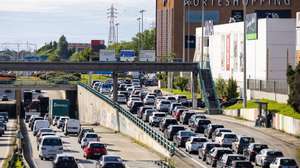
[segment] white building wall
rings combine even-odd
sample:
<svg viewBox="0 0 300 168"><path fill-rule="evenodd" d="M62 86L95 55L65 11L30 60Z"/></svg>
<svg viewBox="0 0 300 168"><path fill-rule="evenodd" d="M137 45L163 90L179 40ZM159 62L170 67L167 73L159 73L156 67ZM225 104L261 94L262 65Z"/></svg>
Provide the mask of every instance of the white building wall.
<svg viewBox="0 0 300 168"><path fill-rule="evenodd" d="M295 61L296 34L295 27L295 19L260 19L258 23L258 40L247 41L247 79L272 80L286 80L286 74L285 76L287 61L287 48L289 51L289 63L294 65ZM243 22L235 23L214 26L214 35L210 36L209 47L209 52L213 78L221 78L228 79L232 76L240 84L242 84L243 78ZM201 28L196 28L196 52L194 61L199 61L201 56ZM230 66L227 68L228 56L230 54ZM230 43L226 42L226 38L230 38ZM267 58L269 61L269 66L267 65ZM270 71L267 73L268 66ZM230 45L227 50L228 43ZM270 54L266 54L268 50Z"/></svg>

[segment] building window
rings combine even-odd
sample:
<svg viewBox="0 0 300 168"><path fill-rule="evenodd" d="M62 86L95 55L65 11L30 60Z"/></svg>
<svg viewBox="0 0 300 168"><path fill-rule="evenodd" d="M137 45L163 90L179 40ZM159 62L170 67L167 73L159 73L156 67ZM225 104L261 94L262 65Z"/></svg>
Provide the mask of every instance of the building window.
<svg viewBox="0 0 300 168"><path fill-rule="evenodd" d="M189 10L188 12L187 10L187 15L186 22L191 23L201 23L202 19L202 11L200 10ZM209 11L205 11L204 14L204 20L213 20L214 23L217 24L220 22L220 16L219 11L215 10L211 10Z"/></svg>

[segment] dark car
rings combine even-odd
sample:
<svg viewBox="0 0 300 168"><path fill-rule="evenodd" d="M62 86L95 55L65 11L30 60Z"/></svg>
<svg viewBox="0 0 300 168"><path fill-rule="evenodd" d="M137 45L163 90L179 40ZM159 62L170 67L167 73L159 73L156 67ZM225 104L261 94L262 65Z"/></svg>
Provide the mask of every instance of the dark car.
<svg viewBox="0 0 300 168"><path fill-rule="evenodd" d="M232 162L235 161L242 161L246 160L246 157L242 155L238 154L226 154L224 155L223 155L221 159L217 162L217 167L224 168L226 168L232 166Z"/></svg>
<svg viewBox="0 0 300 168"><path fill-rule="evenodd" d="M268 149L268 145L264 144L256 143L251 143L243 152L244 156L246 156L247 157L249 161L254 162L255 160L256 155L259 153L260 153L260 151L264 149Z"/></svg>
<svg viewBox="0 0 300 168"><path fill-rule="evenodd" d="M185 144L189 138L196 135L196 134L191 131L183 130L178 132L177 132L175 136L174 134L173 140L177 147L185 147Z"/></svg>
<svg viewBox="0 0 300 168"><path fill-rule="evenodd" d="M244 100L242 99L238 99L234 98L229 100L225 102L223 102L221 103L221 107L228 107L233 105L239 102L240 101Z"/></svg>
<svg viewBox="0 0 300 168"><path fill-rule="evenodd" d="M230 148L216 147L211 150L210 150L208 154L207 153L206 163L212 166L212 167L216 167L217 163L219 160L220 159L221 159L224 154L233 154L233 152Z"/></svg>
<svg viewBox="0 0 300 168"><path fill-rule="evenodd" d="M170 125L178 125L178 123L176 119L172 118L164 118L160 123L159 130L160 128L160 131L164 132L165 129Z"/></svg>
<svg viewBox="0 0 300 168"><path fill-rule="evenodd" d="M186 123L187 125L189 120L195 113L196 115L196 112L190 111L187 111L183 112L183 113L180 117L180 122L185 125Z"/></svg>
<svg viewBox="0 0 300 168"><path fill-rule="evenodd" d="M82 128L78 136L78 143L80 144L82 139L84 136L86 132L94 132L94 129L92 128Z"/></svg>
<svg viewBox="0 0 300 168"><path fill-rule="evenodd" d="M250 161L240 160L236 161L238 160L236 160L232 162L232 164L231 168L254 168L254 167Z"/></svg>
<svg viewBox="0 0 300 168"><path fill-rule="evenodd" d="M195 114L191 116L188 122L188 126L191 127L197 119L207 119L205 115L201 114Z"/></svg>
<svg viewBox="0 0 300 168"><path fill-rule="evenodd" d="M162 96L162 91L158 89L156 89L152 92L156 94L156 96Z"/></svg>
<svg viewBox="0 0 300 168"><path fill-rule="evenodd" d="M198 119L194 125L193 124L191 128L194 132L199 133L204 133L204 131L207 127L210 123L211 125L211 121L207 119Z"/></svg>
<svg viewBox="0 0 300 168"><path fill-rule="evenodd" d="M78 168L77 162L76 161L73 156L71 156L60 154L61 155L57 155L56 159L53 162L53 167L56 168Z"/></svg>
<svg viewBox="0 0 300 168"><path fill-rule="evenodd" d="M167 127L168 128L164 130L164 134L165 138L166 138L171 141L173 141L173 138L175 134L179 131L185 130L185 128L183 126L179 125L171 125Z"/></svg>
<svg viewBox="0 0 300 168"><path fill-rule="evenodd" d="M244 149L247 149L250 143L254 143L255 141L256 140L252 137L248 136L238 136L238 137L237 141L232 144L232 148L235 152L239 154L243 154Z"/></svg>
<svg viewBox="0 0 300 168"><path fill-rule="evenodd" d="M137 113L137 117L141 119L142 119L144 112L149 109L154 109L154 107L152 106L141 106L138 111Z"/></svg>
<svg viewBox="0 0 300 168"><path fill-rule="evenodd" d="M111 162L113 163L107 163L100 167L103 168L125 168L125 167L123 163L115 163Z"/></svg>
<svg viewBox="0 0 300 168"><path fill-rule="evenodd" d="M142 101L134 101L130 109L130 112L133 114L137 114L138 111L140 107L142 107L144 105Z"/></svg>
<svg viewBox="0 0 300 168"><path fill-rule="evenodd" d="M31 115L26 114L25 117L25 123L29 123L29 121L31 117Z"/></svg>
<svg viewBox="0 0 300 168"><path fill-rule="evenodd" d="M209 124L207 128L206 128L204 132L204 136L210 139L212 137L212 133L218 128L224 128L224 126L219 124Z"/></svg>
<svg viewBox="0 0 300 168"><path fill-rule="evenodd" d="M198 153L198 158L203 160L204 161L205 161L208 153L212 148L216 147L220 147L222 146L218 143L211 142L207 142L203 144L201 148L199 148Z"/></svg>
<svg viewBox="0 0 300 168"><path fill-rule="evenodd" d="M9 101L8 96L4 95L3 95L1 100L4 101Z"/></svg>

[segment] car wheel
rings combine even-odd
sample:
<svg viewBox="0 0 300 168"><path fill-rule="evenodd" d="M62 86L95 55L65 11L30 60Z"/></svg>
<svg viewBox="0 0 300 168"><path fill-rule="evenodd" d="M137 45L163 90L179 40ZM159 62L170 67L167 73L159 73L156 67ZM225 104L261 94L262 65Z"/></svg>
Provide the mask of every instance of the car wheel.
<svg viewBox="0 0 300 168"><path fill-rule="evenodd" d="M41 156L38 157L42 160L43 160L45 159Z"/></svg>

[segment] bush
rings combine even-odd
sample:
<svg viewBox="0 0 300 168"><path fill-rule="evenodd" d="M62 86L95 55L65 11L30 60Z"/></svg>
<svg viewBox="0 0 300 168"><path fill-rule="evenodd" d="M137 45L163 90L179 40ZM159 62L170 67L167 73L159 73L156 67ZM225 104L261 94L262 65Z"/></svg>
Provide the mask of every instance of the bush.
<svg viewBox="0 0 300 168"><path fill-rule="evenodd" d="M219 98L224 98L226 95L226 91L227 85L225 80L221 78L219 78L216 82L216 88L217 94Z"/></svg>
<svg viewBox="0 0 300 168"><path fill-rule="evenodd" d="M228 81L226 89L226 96L228 100L235 98L237 98L239 95L237 91L237 82L232 78L231 77Z"/></svg>
<svg viewBox="0 0 300 168"><path fill-rule="evenodd" d="M188 80L187 78L181 77L177 77L174 84L175 84L176 87L180 88L181 91L185 90L189 81Z"/></svg>

